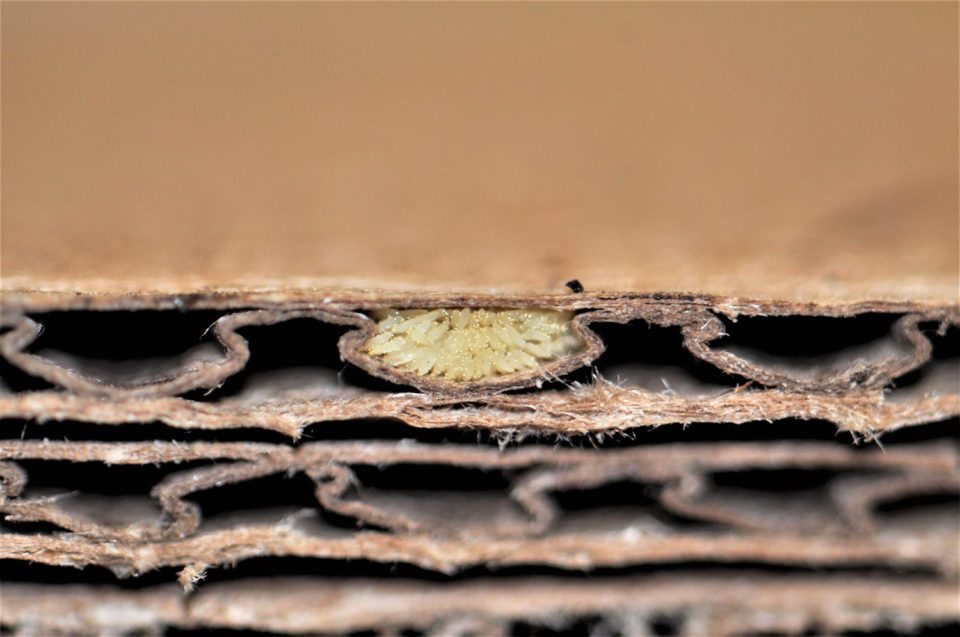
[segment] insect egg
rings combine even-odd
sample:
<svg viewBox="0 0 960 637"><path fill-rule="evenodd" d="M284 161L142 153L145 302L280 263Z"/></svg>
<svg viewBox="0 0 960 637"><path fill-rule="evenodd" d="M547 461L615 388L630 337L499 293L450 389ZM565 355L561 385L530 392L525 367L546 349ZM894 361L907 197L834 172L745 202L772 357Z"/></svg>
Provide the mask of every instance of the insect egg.
<svg viewBox="0 0 960 637"><path fill-rule="evenodd" d="M406 369L422 376L432 376L454 381L474 381L536 368L559 357L575 352L583 346L581 339L571 330L572 313L553 310L531 309L462 308L454 309L377 310L371 314L377 322L375 333L364 346L366 353L394 366Z"/></svg>

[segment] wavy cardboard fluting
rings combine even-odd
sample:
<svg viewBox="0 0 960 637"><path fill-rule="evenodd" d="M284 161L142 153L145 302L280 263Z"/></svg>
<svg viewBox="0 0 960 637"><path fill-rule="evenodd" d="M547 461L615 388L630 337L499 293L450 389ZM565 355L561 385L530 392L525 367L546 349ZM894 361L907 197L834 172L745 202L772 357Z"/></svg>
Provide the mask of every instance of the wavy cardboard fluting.
<svg viewBox="0 0 960 637"><path fill-rule="evenodd" d="M861 306L805 308L815 316L849 316L874 311L899 311L901 317L893 326L890 339L900 345L873 361L860 356L831 361L821 369L815 367L791 374L710 346L725 333L720 317L788 314L801 309L788 303L779 304L704 298L653 299L649 298L578 299L575 303L533 297L514 301L518 307L579 308L571 326L584 344L582 349L534 369L467 383L420 375L365 353L365 344L374 332L375 322L349 303L356 300L347 294L325 298L320 309L266 309L225 314L211 327L224 350L224 358L193 361L156 382L125 386L86 376L68 365L58 364L25 351L42 329L39 323L20 313L29 308L10 303L3 322L11 328L0 340L2 356L26 372L69 390L72 394L137 399L180 395L194 389L212 389L242 370L251 356L247 340L236 330L253 325L271 325L302 318L355 327L338 340L341 357L371 374L396 383L417 387L430 396L452 401L509 406L510 398L498 395L504 390L543 385L596 360L606 349L590 324L642 321L650 325L680 327L685 348L701 360L726 373L785 394L785 398L760 399L781 417L828 418L843 428L861 432L895 427L912 419L938 419L958 413L955 395L934 392L929 398L945 398L936 403L917 401L912 409L891 405L881 393L893 380L923 365L931 358L932 346L920 323L933 324L940 334L960 322L960 312L951 306L919 309L914 305L865 304ZM598 384L567 395L569 414L583 410L576 404L612 398L606 409L616 414L610 403L622 403L629 417L629 403L645 403L643 396ZM739 401L719 401L714 412L704 400L696 403L706 408L698 417L700 421L755 419L755 414L733 416ZM309 405L313 418L344 419L337 411L350 412L351 400L335 400ZM430 307L450 307L455 300L463 307L482 307L483 298L470 297L430 299ZM809 405L784 413L778 406L788 403L791 396L816 396ZM371 405L371 415L403 417L410 397L403 395L393 413L383 413ZM560 423L538 423L538 409L531 409L530 427L565 429ZM0 408L12 415L28 412L22 404L6 399ZM113 300L112 308L137 307L144 301L129 302L119 296ZM631 421L625 416L621 422L605 420L603 426L613 430ZM861 418L853 412L865 403L874 405ZM831 410L831 397L847 397ZM599 426L582 424L578 430L599 430ZM206 303L215 307L220 299L212 296ZM292 410L304 410L305 404L290 405ZM576 423L566 430L578 431ZM165 299L154 299L161 307ZM416 307L416 298L407 302ZM82 412L71 416L83 419Z"/></svg>
<svg viewBox="0 0 960 637"><path fill-rule="evenodd" d="M9 440L0 445L2 486L0 508L9 522L48 522L70 533L54 536L6 534L0 541L0 558L22 557L51 564L98 565L134 575L164 566L205 568L271 554L401 561L448 573L476 565L535 563L581 569L661 561L748 561L773 564L814 565L873 564L912 566L955 576L958 565L942 552L958 539L953 516L927 519L922 550L909 551L917 536L898 536L897 527L877 519L874 510L880 503L956 488L958 455L950 444L911 446L889 451L861 451L819 443L773 443L683 444L616 450L521 448L510 451L465 446L375 442L309 443L296 447L250 443L98 443ZM171 465L171 471L149 491L156 504L154 515L125 525L112 522L131 500L120 496L83 503L83 493L29 496L29 476L16 463L29 460L66 461L117 465ZM192 494L277 474L289 476L302 472L316 485L314 506L353 519L368 530L349 532L327 526L306 508L270 513L255 523L205 526L200 508L189 500ZM478 494L439 484L432 492L387 491L363 485L353 470L360 466L384 467L441 466L508 472L507 486L498 494ZM658 504L666 513L702 523L691 530L642 515L608 518L565 512L554 499L557 493L589 490L624 481L636 483L657 496ZM836 474L825 487L829 500L724 490L711 484L713 473L789 469ZM203 460L204 466L180 470L175 465ZM633 507L629 499L609 505ZM767 508L779 498L775 512Z"/></svg>
<svg viewBox="0 0 960 637"><path fill-rule="evenodd" d="M422 445L409 442L306 443L294 449L285 446L253 443L179 443L175 442L115 443L34 441L0 442L4 459L3 510L17 521L52 521L68 529L96 537L114 537L113 527L79 524L58 510L62 499L45 497L34 500L21 498L29 477L15 465L17 460L49 460L139 465L178 464L205 459L214 465L172 472L149 491L160 506L164 522L153 539L185 538L198 530L200 515L197 507L182 500L192 493L273 474L307 473L316 484L318 503L341 514L358 518L359 522L394 530L425 530L398 513L392 521L389 512L372 507L356 508L354 498L341 497L358 481L351 466L432 465L510 471L512 484L505 492L526 519L526 525L517 527L516 534L529 536L552 526L559 514L548 493L572 489L588 489L623 480L665 485L660 498L667 509L701 519L722 521L734 526L752 528L763 526L751 520L750 495L743 496L744 516L738 517L736 500L727 513L714 515L710 506L698 509L699 500L710 500L710 473L765 469L828 470L849 475L835 486L850 496L818 507L832 511L831 528L865 531L876 527L871 521L877 500L901 497L896 485L905 493L951 487L956 477L957 453L949 444L910 446L884 453L837 448L821 443L747 443L663 445L647 448L601 451L531 448L502 451L458 445ZM864 485L885 485L872 497ZM802 520L791 520L782 526L804 527ZM859 481L852 478L855 472L863 473ZM40 517L29 518L31 509Z"/></svg>

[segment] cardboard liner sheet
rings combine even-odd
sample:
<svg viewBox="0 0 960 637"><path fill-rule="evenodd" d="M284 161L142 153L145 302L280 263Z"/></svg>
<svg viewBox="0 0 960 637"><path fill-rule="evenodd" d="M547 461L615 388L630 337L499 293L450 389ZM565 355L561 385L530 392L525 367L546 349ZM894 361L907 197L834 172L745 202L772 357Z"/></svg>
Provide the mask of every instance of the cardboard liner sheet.
<svg viewBox="0 0 960 637"><path fill-rule="evenodd" d="M452 585L414 581L287 579L252 580L206 586L189 598L171 585L130 591L108 586L11 585L4 588L9 609L1 621L18 635L98 633L161 634L164 628L254 629L282 633L343 633L368 630L385 635L406 631L429 635L509 635L518 627L562 631L577 627L605 634L638 636L660 634L667 628L675 635L799 634L811 631L820 634L880 630L893 626L902 634L956 620L956 582L920 582L908 577L852 577L825 575L745 575L734 571L616 578L598 577L572 582L544 577L507 580L476 580Z"/></svg>
<svg viewBox="0 0 960 637"><path fill-rule="evenodd" d="M420 395L365 396L349 400L276 400L253 405L199 403L174 397L106 402L98 398L48 392L0 397L0 417L9 418L76 421L109 424L161 422L175 428L212 430L259 428L276 431L297 440L309 423L327 423L332 427L340 427L339 421L386 418L397 419L412 427L429 428L459 427L491 431L506 439L529 434L606 434L668 424L703 423L741 423L790 419L822 420L834 423L838 429L869 437L906 426L945 420L960 414L960 398L955 394L920 396L906 402L892 401L882 390L845 396L798 394L774 390L733 393L699 400L621 387L600 380L593 384L570 392L545 392L535 397L504 395L490 398L486 406L462 406ZM944 374L944 383L952 380L955 375Z"/></svg>
<svg viewBox="0 0 960 637"><path fill-rule="evenodd" d="M289 298L296 287L321 298L334 289L558 293L576 276L590 292L668 291L826 304L877 300L955 304L958 278L957 7L950 3L766 4L401 5L386 7L317 4L105 6L15 3L4 14L4 286L67 308L76 292L115 297L165 291L190 296L211 290Z"/></svg>

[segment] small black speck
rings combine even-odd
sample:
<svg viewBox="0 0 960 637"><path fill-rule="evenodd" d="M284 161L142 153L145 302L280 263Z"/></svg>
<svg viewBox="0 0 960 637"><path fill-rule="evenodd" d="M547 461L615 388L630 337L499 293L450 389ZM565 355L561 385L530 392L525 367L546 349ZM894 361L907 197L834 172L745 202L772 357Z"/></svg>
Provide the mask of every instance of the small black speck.
<svg viewBox="0 0 960 637"><path fill-rule="evenodd" d="M568 281L565 285L571 290L575 293L583 293L584 289L581 283L576 279Z"/></svg>

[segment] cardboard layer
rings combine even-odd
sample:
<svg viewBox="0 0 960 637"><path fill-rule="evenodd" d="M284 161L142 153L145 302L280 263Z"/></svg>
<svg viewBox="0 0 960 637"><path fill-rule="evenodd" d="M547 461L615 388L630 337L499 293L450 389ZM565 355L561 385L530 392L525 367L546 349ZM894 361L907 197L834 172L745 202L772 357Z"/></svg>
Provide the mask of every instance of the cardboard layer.
<svg viewBox="0 0 960 637"><path fill-rule="evenodd" d="M900 577L855 578L825 574L768 576L750 579L731 572L703 574L688 572L673 575L623 578L596 578L574 582L544 577L506 581L482 579L460 583L427 583L418 581L334 580L314 578L261 579L209 585L189 599L173 587L149 587L135 592L107 586L8 585L3 587L11 609L2 619L3 625L31 632L74 634L78 632L159 631L164 627L246 629L296 633L374 631L390 635L405 629L418 629L430 635L509 635L512 623L560 631L586 616L605 615L602 627L631 635L655 634L656 621L669 617L679 635L739 635L749 633L801 634L808 630L835 635L847 631L867 632L896 626L897 631L915 633L924 626L957 621L956 582L917 581Z"/></svg>
<svg viewBox="0 0 960 637"><path fill-rule="evenodd" d="M675 291L780 300L847 303L865 300L956 302L958 280L957 5L948 3L561 4L17 3L4 5L2 26L3 206L1 271L4 290L49 288L99 292L282 289L346 289L559 293L568 279L578 278L589 291Z"/></svg>
<svg viewBox="0 0 960 637"><path fill-rule="evenodd" d="M906 314L887 320L888 332L868 341L845 342L834 351L784 364L782 357L746 348L724 347L716 342L726 334L721 312L735 318L739 310L684 301L637 302L622 298L577 314L573 322L589 347L540 368L468 384L420 378L360 353L374 323L365 315L331 302L321 310L261 310L227 313L156 358L118 360L106 368L90 358L56 350L32 351L35 339L45 330L43 322L8 311L2 324L10 329L0 336L0 354L12 366L43 384L21 392L0 381L0 417L109 423L161 421L177 428L225 429L256 426L299 438L307 424L387 417L421 428L471 428L511 436L511 432L604 433L671 423L743 422L792 418L825 420L857 435L873 436L908 425L939 421L960 414L956 362L935 353L932 338L944 339L959 322L956 310ZM242 375L262 334L251 343L243 328L269 326L288 328L294 320L308 319L315 327L335 325L352 328L338 337L324 332L298 332L295 342L274 344L276 353L307 347L315 348L313 358L257 373L244 391L227 397L208 397L228 380ZM631 324L678 329L681 335L666 361L644 360L643 347L627 337L605 343L594 329L606 323ZM617 367L594 367L591 376L533 393L503 393L505 389L538 388L597 360L608 346L612 354L631 352ZM166 315L159 324L137 323L146 313L127 315L124 330L140 342L172 330L189 313ZM340 376L345 362L395 384L393 392L352 385ZM724 374L730 383L704 383L676 366L688 355ZM54 321L47 334L83 334L83 340L111 349L115 335L99 341L94 326L76 328ZM777 340L803 338L785 318L786 323ZM102 313L67 313L83 326L83 317L104 321ZM189 394L196 389L209 390L202 402ZM817 340L831 340L830 328L823 327ZM209 331L223 350L212 343L199 342ZM421 389L418 395L400 389L403 384ZM832 319L844 323L864 318Z"/></svg>
<svg viewBox="0 0 960 637"><path fill-rule="evenodd" d="M746 562L800 566L901 566L955 576L958 565L950 550L957 542L955 508L909 508L891 516L878 506L956 488L957 452L949 443L901 446L892 450L861 451L818 442L657 445L613 451L532 447L503 452L471 445L422 445L411 442L307 443L297 447L251 443L141 442L137 443L14 441L0 443L0 512L7 518L0 536L0 557L60 565L109 567L119 575L137 575L160 567L208 568L268 555L398 562L453 574L468 567L538 564L574 570L679 562ZM144 484L125 476L143 491L105 495L83 492L78 476L98 464L147 467L146 476L165 464L168 471ZM830 475L823 487L777 491L725 487L718 476L747 471L791 471L809 476ZM276 492L265 507L256 481L272 475L287 476L282 489L292 491L298 474L309 480L309 499L292 501ZM463 489L443 478L443 467L501 475L506 482L488 490ZM240 484L249 497L213 515L194 500L204 491L219 490L221 505ZM18 533L17 522L45 522L64 531L56 534ZM596 489L627 482L637 489L606 500ZM363 468L394 469L392 485L373 482ZM564 506L564 494L592 493L593 506ZM357 524L337 525L319 511L332 512ZM55 482L52 462L72 461ZM402 472L430 480L395 484ZM38 479L46 490L39 496L29 482ZM640 489L657 505L643 505Z"/></svg>

